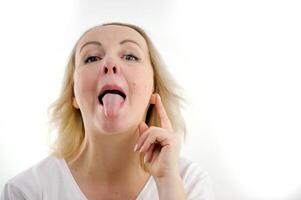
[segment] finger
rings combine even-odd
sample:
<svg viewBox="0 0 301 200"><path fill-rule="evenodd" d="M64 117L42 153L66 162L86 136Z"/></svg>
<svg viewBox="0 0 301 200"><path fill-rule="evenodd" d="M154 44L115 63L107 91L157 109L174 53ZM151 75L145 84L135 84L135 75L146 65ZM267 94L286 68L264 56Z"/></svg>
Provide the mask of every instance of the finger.
<svg viewBox="0 0 301 200"><path fill-rule="evenodd" d="M160 144L156 144L155 143L154 148L152 152L152 158L151 162L156 159L159 155L161 151L162 147Z"/></svg>
<svg viewBox="0 0 301 200"><path fill-rule="evenodd" d="M148 125L143 121L139 124L139 136L143 134L144 131L148 129Z"/></svg>
<svg viewBox="0 0 301 200"><path fill-rule="evenodd" d="M159 154L161 151L162 146L159 144L152 144L150 148L152 149L152 154L151 156L147 158L148 162L144 162L144 168L146 172L151 173L152 167L152 163L156 160L159 155Z"/></svg>
<svg viewBox="0 0 301 200"><path fill-rule="evenodd" d="M139 137L138 142L142 136L142 134L143 136L145 132L148 128L148 126L145 122L141 122L138 126L139 132ZM136 143L134 147L134 152L136 152L137 151L139 146L138 147L138 143Z"/></svg>
<svg viewBox="0 0 301 200"><path fill-rule="evenodd" d="M146 152L144 156L144 163L148 163L146 162L150 163L152 159L153 155L153 150L155 146L155 144L152 144L148 150Z"/></svg>
<svg viewBox="0 0 301 200"><path fill-rule="evenodd" d="M166 129L170 131L173 131L173 129L170 121L166 112L163 104L161 100L161 98L159 94L157 94L155 105L156 109L160 119L161 123L161 127Z"/></svg>
<svg viewBox="0 0 301 200"><path fill-rule="evenodd" d="M138 140L138 141L135 147L134 152L140 149L147 137L149 133L153 131L158 131L155 129L159 129L157 130L161 129L157 127L149 127L148 129L144 131Z"/></svg>
<svg viewBox="0 0 301 200"><path fill-rule="evenodd" d="M156 94L152 94L150 100L149 104L150 103L151 104L155 104L156 100Z"/></svg>
<svg viewBox="0 0 301 200"><path fill-rule="evenodd" d="M147 137L145 141L141 147L139 151L142 153L149 149L152 144L158 143L162 146L170 145L170 138L169 140L170 135L166 131L164 131L159 132L152 132L152 133L147 135Z"/></svg>

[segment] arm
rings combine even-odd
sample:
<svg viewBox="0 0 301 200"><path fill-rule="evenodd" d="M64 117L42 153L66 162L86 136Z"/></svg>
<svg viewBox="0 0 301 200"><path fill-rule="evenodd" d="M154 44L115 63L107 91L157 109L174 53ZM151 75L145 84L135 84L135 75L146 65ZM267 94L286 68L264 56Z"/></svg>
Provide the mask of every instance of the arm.
<svg viewBox="0 0 301 200"><path fill-rule="evenodd" d="M186 198L183 182L180 176L181 175L173 175L175 176L161 178L156 180L157 188L158 188L159 198L161 200L171 200L169 199L178 200L185 200Z"/></svg>
<svg viewBox="0 0 301 200"><path fill-rule="evenodd" d="M139 130L140 136L137 143L134 148L134 152L139 151L140 153L144 153L144 166L145 170L151 174L155 179L158 190L160 200L186 200L185 195L184 186L180 175L178 169L178 164L180 148L182 133L178 132L175 132L165 110L159 94L157 94L152 96L150 103L155 105L157 112L161 122L161 127L152 126L148 127L148 126L145 122L139 123Z"/></svg>

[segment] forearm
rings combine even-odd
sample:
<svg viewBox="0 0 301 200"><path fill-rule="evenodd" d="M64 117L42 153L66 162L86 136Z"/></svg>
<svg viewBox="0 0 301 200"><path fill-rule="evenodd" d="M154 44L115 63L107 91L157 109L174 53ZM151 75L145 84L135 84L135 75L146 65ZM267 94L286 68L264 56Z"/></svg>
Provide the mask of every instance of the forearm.
<svg viewBox="0 0 301 200"><path fill-rule="evenodd" d="M159 198L161 200L185 200L186 198L183 182L179 174L168 178L160 178L156 180L157 188L158 188Z"/></svg>

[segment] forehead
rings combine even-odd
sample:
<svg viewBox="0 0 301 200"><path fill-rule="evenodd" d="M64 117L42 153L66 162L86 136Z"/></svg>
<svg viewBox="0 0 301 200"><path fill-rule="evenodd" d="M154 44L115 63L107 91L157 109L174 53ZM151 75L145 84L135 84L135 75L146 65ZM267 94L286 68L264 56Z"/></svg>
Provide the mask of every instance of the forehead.
<svg viewBox="0 0 301 200"><path fill-rule="evenodd" d="M104 44L110 43L114 43L118 44L123 40L128 39L133 40L138 43L138 44L141 48L147 52L148 50L147 44L143 36L135 30L129 27L118 25L107 25L105 26L99 26L94 28L90 30L82 36L78 42L77 46L76 47L76 52L79 52L82 46L86 43L90 41L99 41Z"/></svg>

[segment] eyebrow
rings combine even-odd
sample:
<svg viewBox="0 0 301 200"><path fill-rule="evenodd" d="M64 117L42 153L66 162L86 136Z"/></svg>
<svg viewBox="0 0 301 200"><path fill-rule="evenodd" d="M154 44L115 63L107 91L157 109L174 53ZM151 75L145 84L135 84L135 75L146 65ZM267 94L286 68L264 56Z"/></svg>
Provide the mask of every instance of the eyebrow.
<svg viewBox="0 0 301 200"><path fill-rule="evenodd" d="M82 46L80 49L80 53L84 47L90 44L93 44L98 46L102 46L102 44L100 42L96 41L91 41L87 42L83 45ZM139 43L135 41L130 39L127 39L122 41L118 44L123 44L129 42L136 44L138 47L142 49Z"/></svg>

